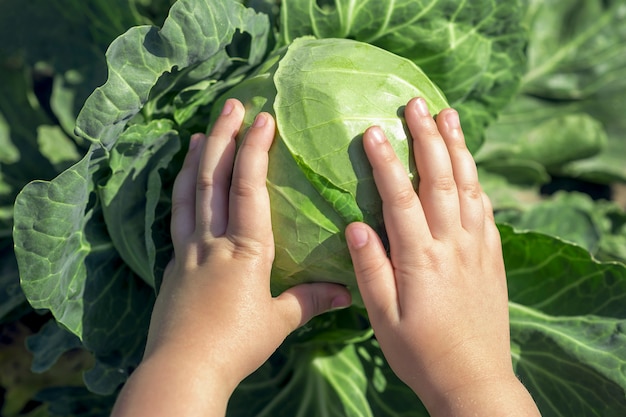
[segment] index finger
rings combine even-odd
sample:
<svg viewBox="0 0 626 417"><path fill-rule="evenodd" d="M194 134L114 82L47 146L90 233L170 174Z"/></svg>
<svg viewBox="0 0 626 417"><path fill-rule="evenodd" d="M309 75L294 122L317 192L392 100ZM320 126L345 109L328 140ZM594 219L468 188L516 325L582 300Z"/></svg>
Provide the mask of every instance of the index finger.
<svg viewBox="0 0 626 417"><path fill-rule="evenodd" d="M371 165L376 186L382 201L382 208L385 227L388 236L392 257L402 252L401 248L413 248L417 242L422 243L429 241L431 237L421 203L414 189L413 185L405 168L396 155L385 135L379 127L375 126L366 130L363 137L363 143L366 154Z"/></svg>

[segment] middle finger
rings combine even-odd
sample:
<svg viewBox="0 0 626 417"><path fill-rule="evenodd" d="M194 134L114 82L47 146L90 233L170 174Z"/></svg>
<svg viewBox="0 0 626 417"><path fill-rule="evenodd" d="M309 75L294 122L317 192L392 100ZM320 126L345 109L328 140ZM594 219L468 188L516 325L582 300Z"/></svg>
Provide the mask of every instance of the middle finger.
<svg viewBox="0 0 626 417"><path fill-rule="evenodd" d="M413 139L414 156L419 176L418 194L433 238L441 238L460 228L459 199L450 156L446 145L433 118L429 112L426 102L420 97L409 101L405 110L405 117Z"/></svg>

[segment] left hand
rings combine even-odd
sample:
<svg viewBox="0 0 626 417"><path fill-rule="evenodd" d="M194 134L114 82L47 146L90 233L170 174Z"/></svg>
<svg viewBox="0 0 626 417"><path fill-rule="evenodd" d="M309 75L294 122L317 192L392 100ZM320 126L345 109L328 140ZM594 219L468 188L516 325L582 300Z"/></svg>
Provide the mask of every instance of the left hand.
<svg viewBox="0 0 626 417"><path fill-rule="evenodd" d="M349 306L350 293L341 285L326 283L300 284L273 298L270 292L270 273L274 257L274 244L270 213L270 202L266 184L269 151L275 132L275 121L268 113L259 113L236 154L235 139L241 127L245 110L240 101L228 99L208 138L200 134L192 138L189 151L174 186L171 228L175 256L166 269L161 289L153 312L145 355L146 360L165 351L171 360L178 358L194 362L199 370L197 377L202 379L202 372L207 372L233 390L239 382L263 364L291 332L315 316L331 309Z"/></svg>

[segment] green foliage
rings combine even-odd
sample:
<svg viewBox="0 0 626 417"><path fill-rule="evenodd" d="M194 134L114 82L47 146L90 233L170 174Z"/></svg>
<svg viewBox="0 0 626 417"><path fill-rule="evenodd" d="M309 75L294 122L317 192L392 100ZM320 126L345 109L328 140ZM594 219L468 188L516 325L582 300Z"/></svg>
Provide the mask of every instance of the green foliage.
<svg viewBox="0 0 626 417"><path fill-rule="evenodd" d="M526 0L525 22L529 29L528 68L522 79L521 92L500 115L499 121L488 129L486 143L476 157L479 162L498 166L515 165L521 168L525 162L536 161L543 165L542 159L550 157L544 169L552 174L569 176L604 183L615 181L626 181L626 165L623 158L626 153L626 122L623 117L626 64L626 7L623 1L578 0L540 1ZM528 154L519 154L519 147L525 144L530 148L539 148Z"/></svg>
<svg viewBox="0 0 626 417"><path fill-rule="evenodd" d="M7 0L0 3L0 105L0 281L0 320L26 303L19 288L18 272L11 238L13 225L13 203L19 191L32 179L50 180L77 161L88 150L88 143L73 133L77 114L92 91L106 80L107 72L103 52L115 37L131 26L154 21L151 16L164 14L169 6L169 0L155 2L119 0L88 2L70 1L61 3L38 0L26 2Z"/></svg>
<svg viewBox="0 0 626 417"><path fill-rule="evenodd" d="M177 0L128 0L58 3L34 0L24 5L8 0L0 4L0 42L0 320L11 321L27 311L25 295L33 308L50 311L55 318L27 342L36 372L48 372L69 351L90 352L94 363L83 375L84 386L67 387L62 379L34 397L44 405L28 415L107 416L117 391L141 358L156 289L171 251L168 223L172 185L191 132L207 130L225 95L240 97L251 110L262 109L275 114L282 140L272 150L269 180L278 255L272 279L275 291L320 274L350 283L350 263L341 235L345 223L355 217L369 219L382 232L375 193L357 141L363 129L376 122L398 138L396 149L412 172L405 130L397 111L412 95L425 95L435 112L449 103L458 108L485 187L497 211L509 284L513 365L546 416L616 416L626 414L626 344L624 326L626 318L626 215L619 205L568 191L545 197L539 190L556 175L605 183L625 181L626 123L622 116L626 86L624 82L626 9L622 1L451 1ZM229 405L228 415L427 416L413 393L393 375L374 339L363 308L355 307L316 318L293 334L269 361L239 387ZM47 92L41 93L41 78L49 81Z"/></svg>

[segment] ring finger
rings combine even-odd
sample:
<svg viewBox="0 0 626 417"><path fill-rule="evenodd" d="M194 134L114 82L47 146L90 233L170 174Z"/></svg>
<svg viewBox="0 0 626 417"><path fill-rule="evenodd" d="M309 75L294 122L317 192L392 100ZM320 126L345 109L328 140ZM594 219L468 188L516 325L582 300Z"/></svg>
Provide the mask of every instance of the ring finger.
<svg viewBox="0 0 626 417"><path fill-rule="evenodd" d="M480 230L483 226L485 214L483 204L482 191L479 183L476 165L471 154L466 146L463 134L460 125L458 114L454 109L445 109L439 115L437 119L437 124L448 149L452 165L453 173L457 188L460 207L460 218L462 226L469 231Z"/></svg>

